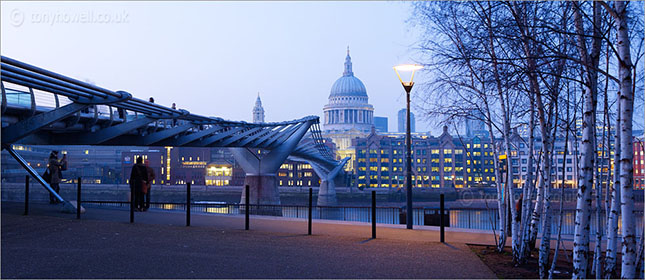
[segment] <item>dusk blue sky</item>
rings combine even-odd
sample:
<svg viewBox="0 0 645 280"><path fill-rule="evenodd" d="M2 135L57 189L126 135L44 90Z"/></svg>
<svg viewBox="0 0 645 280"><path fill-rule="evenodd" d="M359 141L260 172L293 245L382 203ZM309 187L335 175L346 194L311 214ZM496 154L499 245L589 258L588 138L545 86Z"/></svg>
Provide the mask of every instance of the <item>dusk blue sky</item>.
<svg viewBox="0 0 645 280"><path fill-rule="evenodd" d="M4 55L114 90L125 90L142 99L154 96L157 102L169 106L172 102L194 113L234 120L251 120L251 112L256 96L260 92L268 121L280 121L300 118L309 115L322 115L322 107L327 103L330 87L342 75L346 49L349 44L355 74L367 87L370 103L375 107L375 115L389 117L389 131L396 131L396 112L405 106L404 92L392 68L396 64L411 62L412 50L416 37L407 22L410 10L409 2L243 2L2 2L1 48ZM417 116L417 131L426 131L430 128Z"/></svg>

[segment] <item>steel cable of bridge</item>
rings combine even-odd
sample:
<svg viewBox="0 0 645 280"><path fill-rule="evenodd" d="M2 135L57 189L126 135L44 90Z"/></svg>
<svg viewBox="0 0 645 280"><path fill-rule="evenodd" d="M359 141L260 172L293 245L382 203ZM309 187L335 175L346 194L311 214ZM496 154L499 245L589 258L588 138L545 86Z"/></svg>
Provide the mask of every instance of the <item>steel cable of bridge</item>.
<svg viewBox="0 0 645 280"><path fill-rule="evenodd" d="M22 62L3 56L1 56L0 59L1 62L21 68L53 78L68 82L74 84L84 87L96 90L103 93L103 95L107 94L113 97L119 98L122 96L119 94L103 88L73 79L38 67Z"/></svg>
<svg viewBox="0 0 645 280"><path fill-rule="evenodd" d="M78 86L68 83L53 79L48 77L23 70L10 65L2 64L2 74L17 79L24 81L26 83L34 83L64 91L74 94L82 96L88 98L92 98L96 94L105 99L107 95L96 92L88 92L88 90ZM28 87L28 85L23 85Z"/></svg>

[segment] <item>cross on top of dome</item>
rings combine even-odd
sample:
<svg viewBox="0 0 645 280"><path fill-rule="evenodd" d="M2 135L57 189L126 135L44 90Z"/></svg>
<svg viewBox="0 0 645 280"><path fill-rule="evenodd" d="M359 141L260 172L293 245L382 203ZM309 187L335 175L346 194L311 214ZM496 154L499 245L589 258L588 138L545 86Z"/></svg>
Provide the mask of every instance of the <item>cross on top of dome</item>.
<svg viewBox="0 0 645 280"><path fill-rule="evenodd" d="M351 59L349 52L349 46L347 46L347 54L346 59L344 65L344 69L343 76L353 76L352 68L352 64Z"/></svg>

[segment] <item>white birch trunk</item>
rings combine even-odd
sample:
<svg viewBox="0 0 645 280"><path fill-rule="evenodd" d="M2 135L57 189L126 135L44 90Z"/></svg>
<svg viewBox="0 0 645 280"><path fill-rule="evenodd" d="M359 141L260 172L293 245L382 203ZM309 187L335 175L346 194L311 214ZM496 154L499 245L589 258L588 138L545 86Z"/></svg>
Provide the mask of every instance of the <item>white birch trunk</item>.
<svg viewBox="0 0 645 280"><path fill-rule="evenodd" d="M494 78L498 96L501 107L504 125L503 128L503 135L504 143L507 159L507 174L506 191L510 194L507 198L509 202L508 205L500 204L502 206L511 207L512 225L515 226L514 222L515 214L511 187L512 185L512 180L509 182L508 178L511 178L511 164L510 143L509 139L510 131L510 116L507 109L506 102L499 73L494 41L494 36L492 28L491 29L489 24L488 35L490 52ZM500 209L500 222L501 228L500 241L498 250L503 252L503 247L505 243L507 223L506 211L506 207ZM517 235L513 234L512 239L513 259L516 260L517 252L515 239ZM498 186L498 196L501 192L500 185L497 181L501 178L498 171L496 171L496 182ZM495 155L494 161L498 160L496 153ZM490 134L491 142L494 134ZM505 239L502 241L502 237ZM492 132L492 127L490 129Z"/></svg>
<svg viewBox="0 0 645 280"><path fill-rule="evenodd" d="M603 197L603 184L602 186L603 179L609 181L610 177L603 174L605 166L604 161L607 157L605 152L606 150L605 137L609 138L608 132L611 130L605 128L609 126L607 119L607 110L608 103L607 92L605 91L604 99L603 120L603 128L601 140L602 147L600 155L600 160L598 164L600 167L595 185L596 197L596 222L597 226L596 231L596 241L594 253L594 272L596 279L600 279L602 276L602 264L601 260L602 250L602 243L603 229L602 225L603 217L603 203L602 205ZM609 172L609 166L607 166L607 172Z"/></svg>
<svg viewBox="0 0 645 280"><path fill-rule="evenodd" d="M553 279L553 274L555 270L557 262L561 240L561 235L563 220L564 197L566 161L568 152L568 145L570 125L569 124L569 109L567 105L567 124L565 132L565 142L563 159L562 168L562 178L560 188L560 203L558 227L556 246L553 259L552 261L548 279ZM569 99L567 99L567 104L569 103Z"/></svg>
<svg viewBox="0 0 645 280"><path fill-rule="evenodd" d="M598 34L599 28L594 28L593 34L597 38L592 41L593 43L590 55L585 42L585 33L582 20L582 11L580 11L580 3L574 5L574 23L578 39L577 45L584 68L585 91L584 95L582 145L582 163L579 174L575 223L574 244L573 253L574 257L572 278L577 279L582 279L587 278L587 271L589 260L588 252L589 248L590 218L590 210L592 205L591 192L593 187L594 179L595 160L596 156L594 144L595 133L594 133L597 96L597 68L599 60L600 44L600 34ZM593 22L595 26L600 26L600 7L595 3L593 3Z"/></svg>
<svg viewBox="0 0 645 280"><path fill-rule="evenodd" d="M607 225L608 230L607 237L607 244L605 262L604 278L609 279L616 278L617 247L618 233L618 221L620 214L620 175L620 159L621 155L620 142L620 133L616 133L614 136L614 162L613 175L614 182L611 187L611 209L609 213ZM619 127L620 121L620 115L618 113L616 123L617 123L616 127ZM620 102L617 107L618 107L617 112L620 112Z"/></svg>
<svg viewBox="0 0 645 280"><path fill-rule="evenodd" d="M617 1L614 3L617 16L616 20L617 32L617 45L619 60L618 73L619 71L621 117L619 131L621 134L620 182L621 188L622 250L622 255L621 278L631 279L636 277L636 243L633 186L633 151L632 124L634 100L634 95L632 91L632 63L630 53L630 40L627 19L627 2Z"/></svg>
<svg viewBox="0 0 645 280"><path fill-rule="evenodd" d="M542 143L545 152L542 155L542 161L544 162L544 166L541 170L541 175L544 186L544 204L542 216L542 231L541 238L538 261L538 271L541 279L547 277L548 261L550 253L551 220L550 205L552 185L551 182L551 171L553 159L553 145L552 138L555 137L556 126L547 124L545 115L540 115L538 109L538 114L541 127ZM558 105L553 104L549 111L549 116L553 111L557 112L557 106ZM540 97L538 95L538 108L543 107ZM549 135L548 129L553 129L553 136ZM555 116L553 122L557 125L557 116Z"/></svg>
<svg viewBox="0 0 645 280"><path fill-rule="evenodd" d="M491 136L489 145L491 146L495 160L494 159L495 177L495 183L497 190L497 195L498 209L500 220L500 231L499 238L497 246L498 251L502 252L505 245L506 240L505 223L506 219L505 214L505 204L502 198L503 194L500 182L501 177L499 173L500 169L498 161L497 162L498 154L497 149L493 148L495 147L492 135L493 135L492 120L489 106L488 102L484 101L488 120L487 125L489 133Z"/></svg>
<svg viewBox="0 0 645 280"><path fill-rule="evenodd" d="M523 264L530 253L526 251L529 247L529 222L531 217L529 216L535 187L535 184L533 179L534 149L535 108L533 93L529 93L530 110L529 131L529 146L528 144L529 156L527 178L524 185L523 192L522 219L522 240L520 250L520 256L519 263Z"/></svg>

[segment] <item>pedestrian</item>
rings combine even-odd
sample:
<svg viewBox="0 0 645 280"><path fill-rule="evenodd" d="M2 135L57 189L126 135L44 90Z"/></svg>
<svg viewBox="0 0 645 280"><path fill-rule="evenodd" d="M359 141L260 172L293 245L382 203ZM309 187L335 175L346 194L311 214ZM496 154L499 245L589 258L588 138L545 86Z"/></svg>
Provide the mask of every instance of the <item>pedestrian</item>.
<svg viewBox="0 0 645 280"><path fill-rule="evenodd" d="M516 203L515 207L516 215L516 222L521 222L522 208L523 198L523 194L524 193L520 194L519 198Z"/></svg>
<svg viewBox="0 0 645 280"><path fill-rule="evenodd" d="M172 120L172 125L173 127L177 125L177 120L178 119L174 118ZM176 104L174 103L173 102L171 107L173 110L177 110L176 108Z"/></svg>
<svg viewBox="0 0 645 280"><path fill-rule="evenodd" d="M58 194L60 193L60 184L62 177L62 171L67 170L67 163L66 154L64 154L61 160L58 160L58 151L55 150L50 153L48 166L47 168L49 180L50 187ZM50 193L50 204L57 204L61 202L54 194Z"/></svg>
<svg viewBox="0 0 645 280"><path fill-rule="evenodd" d="M140 155L136 160L136 164L131 168L131 174L129 182L131 190L134 195L134 206L137 211L143 211L143 204L144 194L143 189L148 183L147 171L143 163L143 159Z"/></svg>
<svg viewBox="0 0 645 280"><path fill-rule="evenodd" d="M155 103L154 98L152 97L150 97L149 100L150 103Z"/></svg>
<svg viewBox="0 0 645 280"><path fill-rule="evenodd" d="M147 160L145 165L147 173L148 182L147 187L147 191L145 195L145 200L144 211L146 211L150 208L151 196L151 189L153 182L154 184L155 177L155 173L153 169L149 165L149 161Z"/></svg>

